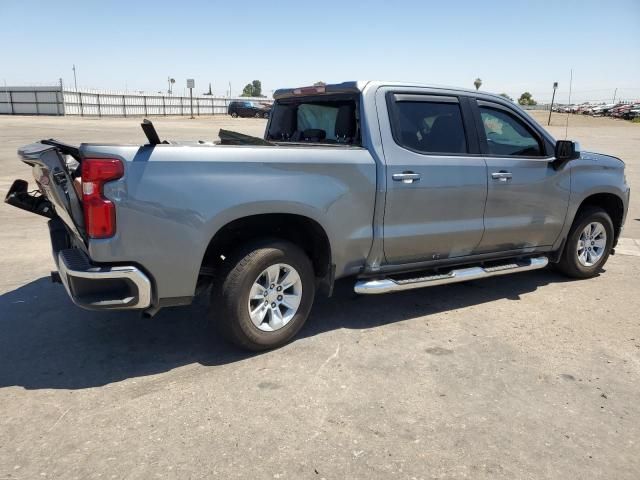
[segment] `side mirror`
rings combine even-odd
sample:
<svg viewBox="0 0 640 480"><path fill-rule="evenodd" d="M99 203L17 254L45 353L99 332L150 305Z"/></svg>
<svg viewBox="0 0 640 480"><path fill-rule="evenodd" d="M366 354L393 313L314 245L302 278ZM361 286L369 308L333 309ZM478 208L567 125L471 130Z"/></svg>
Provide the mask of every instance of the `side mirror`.
<svg viewBox="0 0 640 480"><path fill-rule="evenodd" d="M554 168L558 168L568 161L580 158L580 148L579 143L567 140L559 140L556 142L554 154L555 158L553 162Z"/></svg>
<svg viewBox="0 0 640 480"><path fill-rule="evenodd" d="M580 147L578 143L573 141L565 140L557 140L555 147L555 157L557 160L566 161L576 159L580 157Z"/></svg>

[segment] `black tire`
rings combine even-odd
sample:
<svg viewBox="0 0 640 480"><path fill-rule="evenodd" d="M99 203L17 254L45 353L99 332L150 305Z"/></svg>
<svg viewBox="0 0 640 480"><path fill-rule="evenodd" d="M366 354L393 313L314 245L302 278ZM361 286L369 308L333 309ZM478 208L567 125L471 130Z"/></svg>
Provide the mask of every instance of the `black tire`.
<svg viewBox="0 0 640 480"><path fill-rule="evenodd" d="M263 115L259 112L256 112L254 116L256 117L254 118L261 118L262 116Z"/></svg>
<svg viewBox="0 0 640 480"><path fill-rule="evenodd" d="M605 264L612 248L614 237L614 229L612 221L607 212L601 208L597 207L586 207L578 213L569 233L560 262L557 265L557 270L572 278L590 278L597 275ZM588 266L581 264L578 258L577 247L581 234L588 224L593 222L597 222L603 225L606 233L606 243L604 253L594 265Z"/></svg>
<svg viewBox="0 0 640 480"><path fill-rule="evenodd" d="M270 115L269 113L264 113L263 116L265 119L268 119Z"/></svg>
<svg viewBox="0 0 640 480"><path fill-rule="evenodd" d="M312 264L304 251L294 244L283 240L272 239L250 243L240 248L223 262L221 271L217 273L211 290L211 314L221 335L228 341L244 349L255 351L276 348L285 344L294 337L306 321L312 306L315 294L315 278ZM277 331L264 331L255 326L249 314L249 295L251 288L258 277L268 267L279 263L290 265L297 271L302 283L302 292L299 306L292 319Z"/></svg>
<svg viewBox="0 0 640 480"><path fill-rule="evenodd" d="M238 118L238 113L236 112L232 112L234 113L231 113L232 118Z"/></svg>

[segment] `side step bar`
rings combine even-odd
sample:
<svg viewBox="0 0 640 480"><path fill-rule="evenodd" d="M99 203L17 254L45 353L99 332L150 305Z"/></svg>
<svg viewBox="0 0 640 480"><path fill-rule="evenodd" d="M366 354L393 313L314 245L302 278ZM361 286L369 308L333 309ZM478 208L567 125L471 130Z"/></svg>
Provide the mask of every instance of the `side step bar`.
<svg viewBox="0 0 640 480"><path fill-rule="evenodd" d="M359 294L381 294L426 287L461 282L496 276L539 269L546 267L548 263L548 258L541 256L512 263L487 267L472 267L452 270L446 273L407 279L394 279L390 278L376 279L362 279L357 281L354 288L355 292Z"/></svg>

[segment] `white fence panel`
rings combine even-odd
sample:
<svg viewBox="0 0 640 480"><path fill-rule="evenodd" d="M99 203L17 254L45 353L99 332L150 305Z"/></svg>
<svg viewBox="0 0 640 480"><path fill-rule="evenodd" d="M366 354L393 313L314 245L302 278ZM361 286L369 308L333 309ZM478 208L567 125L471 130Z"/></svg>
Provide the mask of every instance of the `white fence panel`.
<svg viewBox="0 0 640 480"><path fill-rule="evenodd" d="M271 100L264 98L234 98L207 96L194 96L193 98L181 96L169 96L123 92L84 90L78 91L64 90L65 112L68 115L95 116L191 116L192 112L194 116L226 114L229 103L234 100L256 101L263 103L271 103Z"/></svg>
<svg viewBox="0 0 640 480"><path fill-rule="evenodd" d="M192 97L165 95L137 93L121 91L81 89L77 91L54 86L50 87L0 87L0 114L52 115L93 116L132 116L136 117L149 116L191 116L193 111L193 116L226 114L229 103L234 100L272 103L272 100L265 98L234 98L199 95Z"/></svg>
<svg viewBox="0 0 640 480"><path fill-rule="evenodd" d="M64 109L60 85L49 87L0 87L0 114L35 115L60 115L64 114Z"/></svg>

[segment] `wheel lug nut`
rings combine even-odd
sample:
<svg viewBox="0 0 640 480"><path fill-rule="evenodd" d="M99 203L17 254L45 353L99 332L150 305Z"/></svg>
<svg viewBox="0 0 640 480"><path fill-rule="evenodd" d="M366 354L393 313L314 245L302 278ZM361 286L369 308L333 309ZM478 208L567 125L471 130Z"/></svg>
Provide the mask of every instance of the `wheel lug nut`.
<svg viewBox="0 0 640 480"><path fill-rule="evenodd" d="M277 291L281 291L282 289L281 285L280 287L279 285L277 288Z"/></svg>
<svg viewBox="0 0 640 480"><path fill-rule="evenodd" d="M274 301L271 305L272 308L275 308L276 307L276 303Z"/></svg>
<svg viewBox="0 0 640 480"><path fill-rule="evenodd" d="M271 284L270 287L272 290L275 286L275 284Z"/></svg>
<svg viewBox="0 0 640 480"><path fill-rule="evenodd" d="M277 298L278 301L282 301L283 298L282 295L279 295Z"/></svg>

